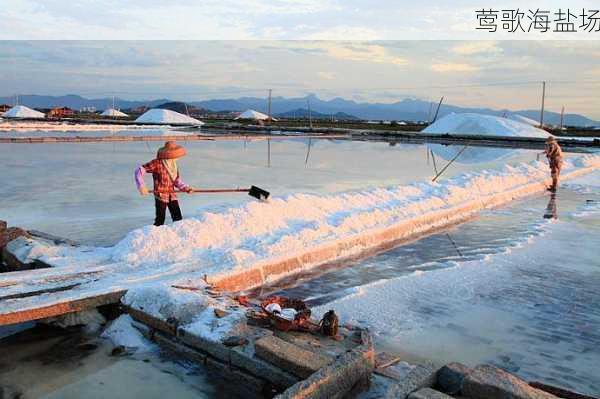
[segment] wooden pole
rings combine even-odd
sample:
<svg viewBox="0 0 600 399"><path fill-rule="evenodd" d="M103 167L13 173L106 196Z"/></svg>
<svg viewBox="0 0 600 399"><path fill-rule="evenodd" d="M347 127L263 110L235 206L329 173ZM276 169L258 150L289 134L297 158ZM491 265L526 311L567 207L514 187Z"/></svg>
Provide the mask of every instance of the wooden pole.
<svg viewBox="0 0 600 399"><path fill-rule="evenodd" d="M431 123L431 116L433 107L433 103L434 102L430 101L430 105L428 114L427 121L429 123Z"/></svg>
<svg viewBox="0 0 600 399"><path fill-rule="evenodd" d="M438 114L442 103L444 98L443 95L440 100L433 119L431 122L432 123L434 123L437 119Z"/></svg>
<svg viewBox="0 0 600 399"><path fill-rule="evenodd" d="M451 161L449 161L447 165L438 173L436 175L432 180L432 182L435 182L440 175L464 152L467 149L468 145L466 145L453 157Z"/></svg>
<svg viewBox="0 0 600 399"><path fill-rule="evenodd" d="M564 111L564 107L565 108L563 104L561 111L560 124L560 129L561 133L563 129Z"/></svg>
<svg viewBox="0 0 600 399"><path fill-rule="evenodd" d="M269 123L272 119L271 108L272 90L273 89L269 89L268 102L268 117Z"/></svg>
<svg viewBox="0 0 600 399"><path fill-rule="evenodd" d="M543 128L544 115L545 97L545 93L546 83L544 80L542 83L542 99L541 104L540 123L540 128Z"/></svg>
<svg viewBox="0 0 600 399"><path fill-rule="evenodd" d="M309 126L311 130L312 128L312 118L310 102L310 98L308 98L307 101L309 121Z"/></svg>
<svg viewBox="0 0 600 399"><path fill-rule="evenodd" d="M267 165L270 169L271 163L271 139L269 138L267 138L268 152L268 165Z"/></svg>
<svg viewBox="0 0 600 399"><path fill-rule="evenodd" d="M310 151L312 142L312 138L309 138L308 144L306 157L305 160L305 166L306 168L309 159Z"/></svg>
<svg viewBox="0 0 600 399"><path fill-rule="evenodd" d="M432 159L434 170L437 176L438 173L436 161L435 156L432 150L430 149Z"/></svg>

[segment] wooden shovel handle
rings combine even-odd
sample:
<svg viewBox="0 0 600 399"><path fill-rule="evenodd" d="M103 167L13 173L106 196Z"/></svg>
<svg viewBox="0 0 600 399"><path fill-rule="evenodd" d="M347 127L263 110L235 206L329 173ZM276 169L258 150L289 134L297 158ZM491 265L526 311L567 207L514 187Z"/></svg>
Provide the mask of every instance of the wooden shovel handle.
<svg viewBox="0 0 600 399"><path fill-rule="evenodd" d="M189 193L218 193L237 192L248 192L251 190L249 189L244 189L238 188L236 189L194 189ZM181 193L188 193L185 191L178 190L174 192ZM149 193L155 193L155 191L153 190L148 190Z"/></svg>

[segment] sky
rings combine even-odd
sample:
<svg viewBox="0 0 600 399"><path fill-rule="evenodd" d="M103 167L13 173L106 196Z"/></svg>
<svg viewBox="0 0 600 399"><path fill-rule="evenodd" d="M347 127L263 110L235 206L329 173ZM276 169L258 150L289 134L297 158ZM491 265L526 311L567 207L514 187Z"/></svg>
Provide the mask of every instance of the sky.
<svg viewBox="0 0 600 399"><path fill-rule="evenodd" d="M305 40L324 39L328 40L475 39L506 39L511 38L538 39L583 39L598 40L600 33L554 34L550 32L521 34L495 32L491 33L475 29L477 21L475 11L483 8L518 9L526 15L530 9L554 12L568 8L577 15L583 9L598 9L598 0L505 0L501 2L474 0L430 0L423 2L404 0L144 0L25 0L2 0L0 10L0 39L152 39Z"/></svg>
<svg viewBox="0 0 600 399"><path fill-rule="evenodd" d="M567 113L580 113L600 121L600 43L587 41L275 41L0 41L0 95L27 94L59 95L78 94L90 98L113 96L141 100L163 98L187 101L214 98L236 98L246 96L266 96L269 88L273 90L273 96L296 97L312 93L323 99L338 97L364 102L394 102L406 98L417 98L437 101L442 95L448 104L499 109L540 109L541 81L547 81L546 108L557 112L564 105Z"/></svg>

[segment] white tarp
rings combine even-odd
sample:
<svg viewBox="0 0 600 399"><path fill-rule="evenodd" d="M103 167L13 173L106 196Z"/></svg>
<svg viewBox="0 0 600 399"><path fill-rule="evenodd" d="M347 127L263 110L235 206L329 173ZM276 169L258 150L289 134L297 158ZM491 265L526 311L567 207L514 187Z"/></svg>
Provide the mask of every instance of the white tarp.
<svg viewBox="0 0 600 399"><path fill-rule="evenodd" d="M4 113L2 117L11 118L45 118L45 114L37 111L25 106L21 105L17 105L12 108Z"/></svg>
<svg viewBox="0 0 600 399"><path fill-rule="evenodd" d="M169 110L165 109L150 109L142 115L135 120L135 122L145 123L164 124L180 124L199 125L203 125L204 123L198 120L174 111Z"/></svg>

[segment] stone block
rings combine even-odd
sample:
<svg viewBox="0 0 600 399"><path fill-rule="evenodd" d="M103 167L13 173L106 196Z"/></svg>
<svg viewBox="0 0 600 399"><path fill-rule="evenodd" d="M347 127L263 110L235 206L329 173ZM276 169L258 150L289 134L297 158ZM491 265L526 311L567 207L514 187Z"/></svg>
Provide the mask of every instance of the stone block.
<svg viewBox="0 0 600 399"><path fill-rule="evenodd" d="M232 350L219 342L212 341L201 336L193 333L183 327L180 327L177 332L178 338L187 345L205 352L211 355L225 363L230 364L230 354Z"/></svg>
<svg viewBox="0 0 600 399"><path fill-rule="evenodd" d="M408 399L453 399L452 397L444 393L435 390L430 388L423 388L411 393L408 397Z"/></svg>
<svg viewBox="0 0 600 399"><path fill-rule="evenodd" d="M453 395L460 393L465 378L471 371L472 369L460 363L453 362L455 363L450 363L442 367L437 373L437 382L436 386L439 390L448 394Z"/></svg>
<svg viewBox="0 0 600 399"><path fill-rule="evenodd" d="M266 336L259 339L255 342L255 349L256 355L270 363L283 369L301 378L306 378L323 367L333 362L332 358L301 348L299 346L292 344L274 336Z"/></svg>
<svg viewBox="0 0 600 399"><path fill-rule="evenodd" d="M356 350L352 350L341 355L332 363L320 369L308 378L295 384L276 398L281 399L340 399L346 397L356 386L362 386L370 377L375 365L373 354Z"/></svg>
<svg viewBox="0 0 600 399"><path fill-rule="evenodd" d="M408 372L404 379L391 386L388 390L385 397L392 399L405 399L413 392L422 388L431 387L436 383L436 370L431 365L417 365Z"/></svg>
<svg viewBox="0 0 600 399"><path fill-rule="evenodd" d="M205 364L212 372L216 373L224 380L230 383L232 389L239 392L242 397L255 397L261 394L265 389L266 384L263 380L243 372L209 356L207 356Z"/></svg>
<svg viewBox="0 0 600 399"><path fill-rule="evenodd" d="M252 374L260 377L266 380L281 389L286 389L298 382L299 378L255 356L246 348L236 347L229 352L231 364Z"/></svg>
<svg viewBox="0 0 600 399"><path fill-rule="evenodd" d="M505 371L490 365L479 365L471 371L464 380L462 390L462 395L472 399L553 399L558 397L553 395L527 385L528 383Z"/></svg>

